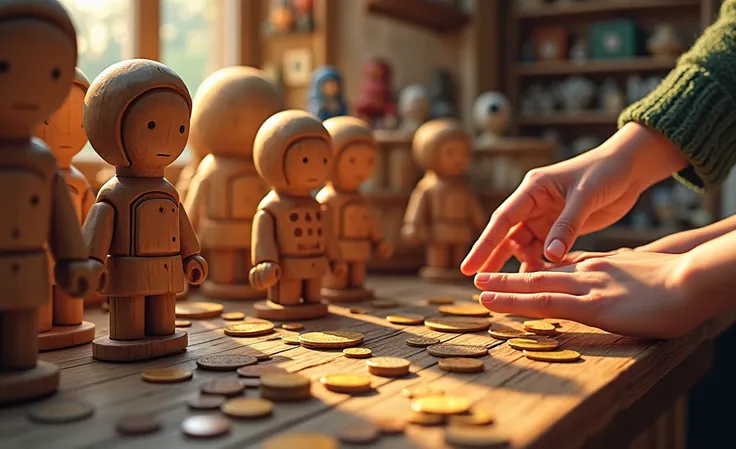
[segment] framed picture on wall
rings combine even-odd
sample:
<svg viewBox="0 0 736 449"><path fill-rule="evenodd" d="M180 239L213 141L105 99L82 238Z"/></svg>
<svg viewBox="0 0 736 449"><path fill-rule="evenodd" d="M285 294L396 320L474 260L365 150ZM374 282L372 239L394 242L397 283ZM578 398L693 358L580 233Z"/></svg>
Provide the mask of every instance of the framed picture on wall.
<svg viewBox="0 0 736 449"><path fill-rule="evenodd" d="M283 55L283 80L286 85L292 87L301 87L309 85L312 69L312 51L308 48L298 48L294 49L286 50Z"/></svg>

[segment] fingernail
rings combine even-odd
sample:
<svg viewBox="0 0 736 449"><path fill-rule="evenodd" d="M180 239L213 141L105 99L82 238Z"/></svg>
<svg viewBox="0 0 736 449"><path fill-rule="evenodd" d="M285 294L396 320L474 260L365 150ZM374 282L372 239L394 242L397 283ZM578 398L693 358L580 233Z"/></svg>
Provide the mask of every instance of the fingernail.
<svg viewBox="0 0 736 449"><path fill-rule="evenodd" d="M486 273L480 273L475 276L475 282L478 283L484 283L488 282L490 278L490 274Z"/></svg>
<svg viewBox="0 0 736 449"><path fill-rule="evenodd" d="M550 243L546 249L547 256L552 256L559 260L563 258L565 254L566 250L565 246L559 239L555 239Z"/></svg>
<svg viewBox="0 0 736 449"><path fill-rule="evenodd" d="M489 292L482 292L479 297L479 301L481 305L486 306L492 304L494 297L495 297L493 293Z"/></svg>

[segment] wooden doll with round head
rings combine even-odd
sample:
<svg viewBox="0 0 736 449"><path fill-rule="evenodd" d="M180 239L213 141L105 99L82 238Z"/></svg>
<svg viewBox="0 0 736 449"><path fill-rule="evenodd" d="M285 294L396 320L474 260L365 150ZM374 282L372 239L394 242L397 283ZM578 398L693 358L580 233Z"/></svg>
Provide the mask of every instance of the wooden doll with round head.
<svg viewBox="0 0 736 449"><path fill-rule="evenodd" d="M330 135L317 117L303 111L287 110L274 115L265 122L256 135L254 147L254 161L258 174L273 188L259 204L253 225L251 284L258 289L268 289L268 302L255 304L256 315L264 319L287 320L307 319L324 316L329 312L321 297L322 278L330 272L337 277L343 277L346 271L337 237L333 230L331 217L311 195L311 191L325 184L331 172L333 160Z"/></svg>
<svg viewBox="0 0 736 449"><path fill-rule="evenodd" d="M67 184L59 170L54 155L43 141L33 137L35 129L63 104L73 83L77 54L75 30L66 11L56 0L2 0L0 4L0 184L5 200L4 212L0 224L0 284L4 287L0 299L0 405L50 395L59 387L59 369L54 365L38 360L38 310L51 300L51 273L47 256L46 243L55 263L54 276L60 289L72 297L81 297L101 284L104 266L89 259Z"/></svg>
<svg viewBox="0 0 736 449"><path fill-rule="evenodd" d="M206 148L209 154L203 159L191 184L185 205L210 266L209 278L200 287L206 296L222 298L256 299L265 297L263 290L254 289L249 283L251 238L253 220L259 203L268 192L269 187L258 174L253 163L253 143L260 127L270 116L284 109L282 97L277 87L267 79L266 74L255 68L235 66L219 70L204 81L195 98L192 119L191 141L199 148Z"/></svg>
<svg viewBox="0 0 736 449"><path fill-rule="evenodd" d="M411 242L423 242L427 247L426 264L420 271L420 276L428 280L439 281L451 281L465 278L459 268L470 244L484 227L486 221L483 209L478 197L470 188L463 174L470 164L472 155L470 139L459 121L452 119L436 119L423 124L415 134L413 141L413 152L415 160L427 172L411 194L404 219L402 235Z"/></svg>
<svg viewBox="0 0 736 449"><path fill-rule="evenodd" d="M345 116L330 119L322 123L331 135L334 160L333 169L327 185L315 197L333 220L332 227L336 232L342 254L347 266L347 272L342 276L327 275L323 283L322 294L324 298L333 301L358 301L373 297L372 291L365 289L366 265L375 252L380 258L390 258L393 252L393 247L384 241L382 233L371 206L358 189L373 173L378 151L377 144L367 123L357 118Z"/></svg>
<svg viewBox="0 0 736 449"><path fill-rule="evenodd" d="M105 262L108 272L108 284L102 293L108 297L110 309L109 335L93 341L93 357L108 361L144 360L181 351L187 347L187 333L175 330L175 295L184 289L185 280L193 284L200 284L207 277L207 263L199 256L200 245L175 189L164 177L164 169L177 159L185 147L189 132L191 101L187 88L178 75L165 65L150 60L134 59L114 64L101 73L90 86L85 99L84 125L90 142L101 158L116 168L116 175L102 187L83 227L83 233L90 249L90 257Z"/></svg>
<svg viewBox="0 0 736 449"><path fill-rule="evenodd" d="M83 174L72 165L72 159L88 143L83 124L84 97L90 84L88 78L80 69L76 68L73 84L65 101L57 111L36 128L36 136L47 144L55 156L60 172L67 183L78 222L80 227L95 199L88 182ZM83 312L84 306L82 298L69 297L57 284L52 286L52 300L39 312L39 343L41 351L56 349L90 343L95 338L95 324L83 321ZM53 269L53 259L50 265Z"/></svg>

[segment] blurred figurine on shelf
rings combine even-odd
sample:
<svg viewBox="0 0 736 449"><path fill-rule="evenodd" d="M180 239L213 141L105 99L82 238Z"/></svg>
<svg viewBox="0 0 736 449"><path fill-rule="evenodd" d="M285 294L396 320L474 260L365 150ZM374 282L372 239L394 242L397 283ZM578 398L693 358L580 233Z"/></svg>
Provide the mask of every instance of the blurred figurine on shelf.
<svg viewBox="0 0 736 449"><path fill-rule="evenodd" d="M660 227L665 230L673 232L679 230L677 207L670 187L656 187L651 194L651 199L654 212Z"/></svg>
<svg viewBox="0 0 736 449"><path fill-rule="evenodd" d="M268 16L264 31L268 34L285 34L293 32L295 28L296 21L294 8L291 0L269 0L269 9Z"/></svg>
<svg viewBox="0 0 736 449"><path fill-rule="evenodd" d="M455 99L455 89L451 73L447 69L441 68L433 70L430 75L429 93L432 104L431 114L431 118L435 119L446 118L453 118L457 117L457 113Z"/></svg>
<svg viewBox="0 0 736 449"><path fill-rule="evenodd" d="M363 67L363 79L360 96L355 106L356 115L362 119L374 129L395 129L397 120L392 85L392 69L388 62L379 58L374 58Z"/></svg>
<svg viewBox="0 0 736 449"><path fill-rule="evenodd" d="M703 206L702 196L697 192L680 183L676 183L672 188L671 194L675 205L675 216L682 226L690 228L699 228L713 223L713 217Z"/></svg>
<svg viewBox="0 0 736 449"><path fill-rule="evenodd" d="M476 139L475 146L488 146L504 137L508 129L511 116L511 109L508 98L503 94L499 92L485 92L478 97L474 103L473 112L475 125L480 134Z"/></svg>
<svg viewBox="0 0 736 449"><path fill-rule="evenodd" d="M252 222L259 204L270 188L257 173L253 161L253 148L255 137L261 125L272 115L285 108L281 93L262 70L244 66L231 66L216 71L203 82L195 95L191 123L190 141L197 147L208 148L210 154L203 159L193 179L184 205L202 246L202 251L206 253L209 266L209 278L201 284L202 293L208 297L236 299L259 299L264 297L264 292L249 285Z"/></svg>
<svg viewBox="0 0 736 449"><path fill-rule="evenodd" d="M602 109L608 113L615 114L621 113L626 108L626 99L623 92L619 87L615 79L611 78L606 78L601 86L599 90L599 104Z"/></svg>
<svg viewBox="0 0 736 449"><path fill-rule="evenodd" d="M412 149L416 161L426 172L411 194L404 218L402 236L410 243L423 243L426 247L426 266L420 270L419 276L430 281L452 281L465 279L459 268L470 244L484 227L487 219L478 196L471 189L464 175L471 161L472 153L470 138L460 122L454 119L439 119L425 123L416 132L413 140Z"/></svg>
<svg viewBox="0 0 736 449"><path fill-rule="evenodd" d="M525 41L521 49L521 62L527 64L535 63L534 45L533 41L530 39Z"/></svg>
<svg viewBox="0 0 736 449"><path fill-rule="evenodd" d="M372 176L378 153L378 148L371 129L364 121L353 117L337 117L323 123L331 136L334 159L332 172L327 185L320 190L316 198L333 221L333 228L336 232L342 255L347 265L347 272L340 276L328 274L322 284L322 296L332 302L343 302L364 300L373 297L373 291L365 289L366 263L375 255L382 259L390 258L393 253L393 247L385 241L371 205L359 191L360 186Z"/></svg>
<svg viewBox="0 0 736 449"><path fill-rule="evenodd" d="M406 87L402 90L399 99L400 130L413 134L419 127L429 119L431 111L431 103L427 89L422 85L418 84L414 84Z"/></svg>
<svg viewBox="0 0 736 449"><path fill-rule="evenodd" d="M653 34L647 41L647 49L649 53L656 57L676 59L685 49L685 45L682 39L678 36L678 32L673 25L663 23L658 25L655 29Z"/></svg>
<svg viewBox="0 0 736 449"><path fill-rule="evenodd" d="M348 115L347 106L343 96L343 80L339 71L335 68L331 66L321 66L313 71L309 93L308 111L323 121L333 117Z"/></svg>
<svg viewBox="0 0 736 449"><path fill-rule="evenodd" d="M587 39L583 37L580 37L575 40L569 51L569 56L570 60L577 62L585 62L589 59L590 55L590 51L589 46Z"/></svg>
<svg viewBox="0 0 736 449"><path fill-rule="evenodd" d="M82 225L92 205L95 201L95 197L85 176L72 165L72 159L88 142L83 126L84 97L91 82L78 67L75 72L72 88L61 107L41 125L36 128L36 136L46 143L55 155L59 170L68 186L79 226ZM52 288L52 300L42 307L39 316L39 346L42 351L57 349L89 343L95 338L95 327L93 323L83 321L84 301L80 298L69 297L55 282ZM53 272L53 259L49 252L50 271Z"/></svg>
<svg viewBox="0 0 736 449"><path fill-rule="evenodd" d="M592 81L586 78L578 76L572 76L557 85L556 93L559 97L559 99L568 113L580 113L587 109L592 105L596 92L596 86Z"/></svg>
<svg viewBox="0 0 736 449"><path fill-rule="evenodd" d="M296 30L300 32L310 32L314 30L315 25L313 12L314 0L293 0L293 4L296 15Z"/></svg>

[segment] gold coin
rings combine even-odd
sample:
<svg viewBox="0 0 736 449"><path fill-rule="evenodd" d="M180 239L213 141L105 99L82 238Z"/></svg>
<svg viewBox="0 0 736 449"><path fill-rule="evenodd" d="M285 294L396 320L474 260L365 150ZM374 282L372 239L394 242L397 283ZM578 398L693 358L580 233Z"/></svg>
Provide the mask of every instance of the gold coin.
<svg viewBox="0 0 736 449"><path fill-rule="evenodd" d="M380 430L374 426L362 424L363 425L349 427L341 431L338 435L338 439L343 442L349 444L369 444L377 441L380 436Z"/></svg>
<svg viewBox="0 0 736 449"><path fill-rule="evenodd" d="M547 362L556 362L560 363L576 361L580 359L580 353L574 350L544 351L536 351L524 350L525 357L531 360Z"/></svg>
<svg viewBox="0 0 736 449"><path fill-rule="evenodd" d="M515 329L498 325L492 325L491 329L488 332L492 337L498 340L506 340L523 336L530 335L528 332Z"/></svg>
<svg viewBox="0 0 736 449"><path fill-rule="evenodd" d="M289 390L309 387L311 383L310 379L302 375L293 373L277 374L266 373L261 376L261 386L268 388L282 390Z"/></svg>
<svg viewBox="0 0 736 449"><path fill-rule="evenodd" d="M186 418L181 424L182 432L187 436L193 438L215 438L226 434L230 432L230 420L223 416L211 415L198 415Z"/></svg>
<svg viewBox="0 0 736 449"><path fill-rule="evenodd" d="M191 321L185 320L176 320L175 323L175 327L182 328L189 327L192 325Z"/></svg>
<svg viewBox="0 0 736 449"><path fill-rule="evenodd" d="M484 364L480 360L454 357L441 359L438 364L439 368L445 371L460 373L476 373L484 371Z"/></svg>
<svg viewBox="0 0 736 449"><path fill-rule="evenodd" d="M194 410L212 410L219 409L221 405L225 402L225 398L220 396L210 395L201 395L196 397L190 398L187 402L188 407Z"/></svg>
<svg viewBox="0 0 736 449"><path fill-rule="evenodd" d="M38 405L30 409L27 416L33 421L41 423L55 424L68 423L82 420L91 417L94 413L94 409L86 403L74 400L58 400L56 401Z"/></svg>
<svg viewBox="0 0 736 449"><path fill-rule="evenodd" d="M408 417L408 421L412 423L425 426L429 426L440 425L444 423L445 419L444 415L435 415L417 412L412 412Z"/></svg>
<svg viewBox="0 0 736 449"><path fill-rule="evenodd" d="M193 375L192 371L185 370L180 368L161 368L157 369L147 370L141 373L142 380L151 383L174 383L186 381L192 379Z"/></svg>
<svg viewBox="0 0 736 449"><path fill-rule="evenodd" d="M371 379L369 376L357 374L333 374L324 376L320 380L321 382L328 390L340 393L361 393L371 391Z"/></svg>
<svg viewBox="0 0 736 449"><path fill-rule="evenodd" d="M455 300L453 298L449 297L436 297L432 298L429 298L427 301L428 304L433 305L446 305L453 304Z"/></svg>
<svg viewBox="0 0 736 449"><path fill-rule="evenodd" d="M244 313L240 312L226 312L221 315L222 320L233 321L240 321L244 319L245 319L246 315Z"/></svg>
<svg viewBox="0 0 736 449"><path fill-rule="evenodd" d="M468 317L452 316L444 316L425 319L425 325L429 328L436 331L452 333L467 333L487 330L491 322L483 318Z"/></svg>
<svg viewBox="0 0 736 449"><path fill-rule="evenodd" d="M298 323L285 323L280 326L284 329L291 331L298 331L303 329L304 327L302 324Z"/></svg>
<svg viewBox="0 0 736 449"><path fill-rule="evenodd" d="M186 302L176 305L175 312L177 318L186 318L199 319L214 318L220 316L224 308L221 304L206 302L195 302L191 303Z"/></svg>
<svg viewBox="0 0 736 449"><path fill-rule="evenodd" d="M300 335L299 339L301 344L305 347L315 349L336 349L356 346L362 343L364 338L363 334L355 332L335 331L325 331L321 332L309 332Z"/></svg>
<svg viewBox="0 0 736 449"><path fill-rule="evenodd" d="M362 347L355 347L351 348L347 348L343 350L343 354L348 358L363 359L372 357L372 353L371 349Z"/></svg>
<svg viewBox="0 0 736 449"><path fill-rule="evenodd" d="M546 318L541 321L543 321L548 323L558 328L561 327L561 320L552 318Z"/></svg>
<svg viewBox="0 0 736 449"><path fill-rule="evenodd" d="M467 414L448 416L448 424L451 425L479 426L491 424L494 420L494 416L488 410L474 407Z"/></svg>
<svg viewBox="0 0 736 449"><path fill-rule="evenodd" d="M388 299L384 300L375 300L371 302L371 305L376 308L384 309L396 307L398 306L398 303L392 300L386 300Z"/></svg>
<svg viewBox="0 0 736 449"><path fill-rule="evenodd" d="M217 379L205 383L201 385L201 393L204 394L215 395L227 397L232 397L237 396L243 393L245 389L245 385L237 379Z"/></svg>
<svg viewBox="0 0 736 449"><path fill-rule="evenodd" d="M263 444L263 449L292 449L296 448L303 449L339 449L340 445L337 440L329 436L321 434L301 432L299 433L280 434L267 440Z"/></svg>
<svg viewBox="0 0 736 449"><path fill-rule="evenodd" d="M234 371L243 366L258 364L258 359L255 357L247 355L212 355L201 357L196 361L198 368L206 370L217 371Z"/></svg>
<svg viewBox="0 0 736 449"><path fill-rule="evenodd" d="M413 347L426 347L441 343L440 340L436 338L424 337L411 337L406 340L406 345Z"/></svg>
<svg viewBox="0 0 736 449"><path fill-rule="evenodd" d="M281 339L284 344L293 345L301 345L301 343L299 339L299 335L298 333L294 333L292 334L287 334L282 336Z"/></svg>
<svg viewBox="0 0 736 449"><path fill-rule="evenodd" d="M528 336L509 339L507 342L512 348L519 350L542 351L551 351L559 348L560 344L557 340L548 337L532 335L534 336Z"/></svg>
<svg viewBox="0 0 736 449"><path fill-rule="evenodd" d="M393 435L403 433L407 425L407 421L403 419L395 418L378 418L372 421L380 432L385 435Z"/></svg>
<svg viewBox="0 0 736 449"><path fill-rule="evenodd" d="M363 308L361 307L351 307L348 311L352 314L363 314L367 311Z"/></svg>
<svg viewBox="0 0 736 449"><path fill-rule="evenodd" d="M242 381L246 388L259 388L260 386L260 379L258 378L246 378Z"/></svg>
<svg viewBox="0 0 736 449"><path fill-rule="evenodd" d="M414 385L416 386L407 387L402 390L402 395L411 399L416 398L427 396L441 396L445 394L445 390L439 387L424 385Z"/></svg>
<svg viewBox="0 0 736 449"><path fill-rule="evenodd" d="M448 445L471 448L499 449L508 447L509 441L508 437L504 435L495 429L483 426L451 425L445 430L445 440Z"/></svg>
<svg viewBox="0 0 736 449"><path fill-rule="evenodd" d="M399 377L409 373L410 363L408 360L396 357L375 357L367 361L367 365L370 372L375 375L385 377Z"/></svg>
<svg viewBox="0 0 736 449"><path fill-rule="evenodd" d="M555 335L557 332L556 327L552 324L544 321L538 320L531 321L525 321L523 324L526 331L531 332L537 335Z"/></svg>
<svg viewBox="0 0 736 449"><path fill-rule="evenodd" d="M414 399L411 404L412 410L416 412L443 415L450 415L466 413L471 407L471 402L467 399L463 397L451 396L443 396L426 396Z"/></svg>
<svg viewBox="0 0 736 449"><path fill-rule="evenodd" d="M408 314L396 314L387 316L386 320L393 324L402 325L419 325L423 323L425 318L424 316L417 314L406 313Z"/></svg>
<svg viewBox="0 0 736 449"><path fill-rule="evenodd" d="M458 316L477 317L486 317L490 316L490 311L482 305L474 304L467 304L463 305L447 305L439 307L440 314Z"/></svg>
<svg viewBox="0 0 736 449"><path fill-rule="evenodd" d="M483 346L464 345L446 344L438 344L427 347L427 350L429 354L435 357L482 357L488 354L488 349Z"/></svg>
<svg viewBox="0 0 736 449"><path fill-rule="evenodd" d="M273 402L264 399L250 398L236 398L228 401L221 406L222 413L231 418L238 419L249 419L260 418L271 415L273 410Z"/></svg>
<svg viewBox="0 0 736 449"><path fill-rule="evenodd" d="M266 364L268 365L256 365L246 366L242 367L237 370L237 374L241 377L250 378L259 378L263 375L270 374L288 374L288 371L280 366Z"/></svg>
<svg viewBox="0 0 736 449"><path fill-rule="evenodd" d="M273 323L266 321L252 321L254 322L231 324L225 328L224 333L227 335L235 337L255 337L270 334L274 329Z"/></svg>

